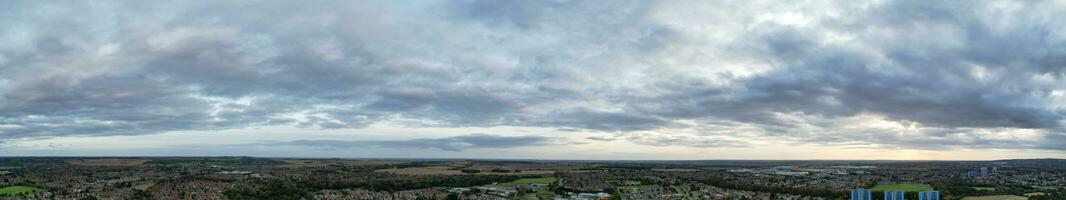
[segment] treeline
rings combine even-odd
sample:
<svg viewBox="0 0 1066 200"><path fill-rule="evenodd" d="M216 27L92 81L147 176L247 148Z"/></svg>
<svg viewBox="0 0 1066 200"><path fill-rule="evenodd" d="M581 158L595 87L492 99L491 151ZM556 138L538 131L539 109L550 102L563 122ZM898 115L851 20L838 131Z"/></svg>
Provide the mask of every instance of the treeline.
<svg viewBox="0 0 1066 200"><path fill-rule="evenodd" d="M224 191L223 193L227 198L235 200L254 200L265 199L288 200L312 199L312 194L309 188L297 183L288 181L274 180L276 181L271 181L251 187L247 186L238 186Z"/></svg>
<svg viewBox="0 0 1066 200"><path fill-rule="evenodd" d="M495 183L501 183L514 181L520 178L516 176L490 175L450 175L448 176L425 176L413 178L390 180L360 180L338 181L310 181L302 182L301 185L305 185L316 190L333 189L361 188L374 191L395 191L419 189L434 187L465 187L490 184Z"/></svg>
<svg viewBox="0 0 1066 200"><path fill-rule="evenodd" d="M1028 192L1036 190L1032 186L1016 185L996 185L980 184L957 182L945 182L943 183L932 183L931 186L946 196L956 196L960 197L965 196L977 196L1000 195L1023 195ZM993 190L979 190L974 187L987 187L996 188Z"/></svg>
<svg viewBox="0 0 1066 200"><path fill-rule="evenodd" d="M249 186L239 186L226 190L223 194L229 198L237 200L246 199L310 199L314 192L322 190L334 190L354 188L360 188L375 191L387 191L391 192L436 187L466 187L515 181L521 177L513 176L490 175L451 175L447 176L426 176L406 179L384 180L357 180L335 181L298 181L274 180Z"/></svg>
<svg viewBox="0 0 1066 200"><path fill-rule="evenodd" d="M24 196L33 194L36 192L30 191L23 191L25 192L11 193L0 193L0 197L17 196Z"/></svg>
<svg viewBox="0 0 1066 200"><path fill-rule="evenodd" d="M134 191L133 189L133 194L131 198L131 199L140 200L148 200L155 199L151 193L150 192L137 189L135 189Z"/></svg>
<svg viewBox="0 0 1066 200"><path fill-rule="evenodd" d="M653 165L649 165L633 164L621 164L617 165L613 165L605 166L598 169L605 169L612 170L616 169L631 170L650 170L655 168L657 166Z"/></svg>
<svg viewBox="0 0 1066 200"><path fill-rule="evenodd" d="M213 165L221 165L225 166L232 165L278 165L285 164L285 162L266 158L242 157L231 157L209 158L184 158L177 157L173 158L151 158L144 164L149 165L173 165L190 164Z"/></svg>
<svg viewBox="0 0 1066 200"><path fill-rule="evenodd" d="M721 188L740 190L771 193L787 194L807 196L822 197L833 199L847 198L849 194L844 191L839 191L826 189L816 188L794 187L774 186L761 185L748 183L743 183L727 181L719 177L708 177L698 182Z"/></svg>

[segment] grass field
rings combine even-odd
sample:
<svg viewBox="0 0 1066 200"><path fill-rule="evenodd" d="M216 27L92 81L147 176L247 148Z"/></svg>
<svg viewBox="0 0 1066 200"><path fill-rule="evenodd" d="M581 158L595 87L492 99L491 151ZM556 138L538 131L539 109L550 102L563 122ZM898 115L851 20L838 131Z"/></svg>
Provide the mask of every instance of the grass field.
<svg viewBox="0 0 1066 200"><path fill-rule="evenodd" d="M510 183L517 184L525 184L538 183L549 184L555 181L555 177L545 177L541 178L523 178L512 182Z"/></svg>
<svg viewBox="0 0 1066 200"><path fill-rule="evenodd" d="M927 184L919 184L903 183L901 184L883 184L875 186L872 190L877 191L893 191L914 192L918 192L923 191L932 190L932 187Z"/></svg>
<svg viewBox="0 0 1066 200"><path fill-rule="evenodd" d="M498 184L503 187L509 187L519 185L526 185L536 183L549 184L557 180L553 177L544 177L542 178L524 178L510 182ZM547 187L537 187L537 192L528 194L518 199L529 200L546 199L550 199L553 194Z"/></svg>
<svg viewBox="0 0 1066 200"><path fill-rule="evenodd" d="M47 191L47 190L39 188L26 186L10 186L8 187L0 188L0 195L19 195L25 192L35 193L38 192L43 192Z"/></svg>

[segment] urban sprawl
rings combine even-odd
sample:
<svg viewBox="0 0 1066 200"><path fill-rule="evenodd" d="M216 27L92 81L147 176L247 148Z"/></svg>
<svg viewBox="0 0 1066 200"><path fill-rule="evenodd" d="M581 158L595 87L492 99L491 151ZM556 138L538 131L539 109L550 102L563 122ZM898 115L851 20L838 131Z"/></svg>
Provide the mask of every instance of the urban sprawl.
<svg viewBox="0 0 1066 200"><path fill-rule="evenodd" d="M10 157L0 159L0 199L191 199L356 199L383 200L462 199L466 200L533 199L567 200L573 199L750 199L826 200L835 199L869 200L873 199L964 200L1066 199L1066 160L1047 159L981 161L574 161L526 160L372 159L368 160L230 157L191 158L187 157L104 158Z"/></svg>

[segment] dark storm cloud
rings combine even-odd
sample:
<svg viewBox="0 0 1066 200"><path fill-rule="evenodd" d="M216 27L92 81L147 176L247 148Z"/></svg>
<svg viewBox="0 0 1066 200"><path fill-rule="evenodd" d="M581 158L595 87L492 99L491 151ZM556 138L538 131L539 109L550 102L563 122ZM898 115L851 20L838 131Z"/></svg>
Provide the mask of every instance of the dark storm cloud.
<svg viewBox="0 0 1066 200"><path fill-rule="evenodd" d="M515 148L533 146L555 145L561 142L559 138L540 136L504 136L484 134L471 134L442 138L429 138L402 140L357 141L341 140L301 140L277 142L268 142L257 145L286 146L301 146L327 148L348 148L371 147L393 148L402 149L407 148L430 149L436 149L448 151L461 151L465 149L484 148Z"/></svg>
<svg viewBox="0 0 1066 200"><path fill-rule="evenodd" d="M73 135L133 135L189 130L221 130L264 125L284 125L324 129L364 128L379 122L399 119L419 121L419 125L466 127L519 126L612 132L653 131L666 128L698 129L702 137L656 134L629 137L624 140L654 146L730 147L749 145L734 140L755 135L809 143L842 144L870 143L892 148L928 148L937 143L947 147L1057 149L1063 133L1066 50L1062 6L1052 2L947 2L893 1L861 5L847 2L829 2L841 8L832 12L798 10L809 23L804 25L759 21L777 13L751 9L759 6L701 6L705 2L593 1L475 1L456 2L378 3L327 1L313 3L152 1L143 3L91 2L9 2L0 12L0 85L0 139L46 138ZM399 146L456 150L443 143L456 142L491 148L472 137L383 142L293 141L303 143ZM896 128L845 128L841 120L867 115L921 127L915 139L898 137ZM1019 131L1038 131L1046 142L1016 141L988 136ZM664 4L694 4L680 7L728 14L707 20L696 16L668 17L687 12ZM481 138L534 142L477 135Z"/></svg>

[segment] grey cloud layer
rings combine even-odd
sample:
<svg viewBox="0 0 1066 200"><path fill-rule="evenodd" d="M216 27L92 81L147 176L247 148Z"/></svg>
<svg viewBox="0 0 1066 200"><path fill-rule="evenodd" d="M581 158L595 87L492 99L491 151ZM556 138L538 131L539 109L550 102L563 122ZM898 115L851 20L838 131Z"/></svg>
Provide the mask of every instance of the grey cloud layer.
<svg viewBox="0 0 1066 200"><path fill-rule="evenodd" d="M933 148L937 146L986 148L1061 149L1066 98L1066 29L1061 20L1065 6L1054 2L950 2L896 1L862 4L846 1L791 5L754 1L739 5L718 5L714 2L595 1L549 1L377 2L325 1L313 3L157 1L131 4L101 1L55 5L30 1L6 3L0 14L0 78L0 139L41 138L75 135L132 135L184 130L218 130L261 125L291 125L312 128L361 128L382 121L411 118L429 126L536 126L624 132L675 129L697 130L698 135L644 134L618 138L640 144L660 146L735 147L748 145L736 140L752 136L776 138L799 143L874 144L892 148ZM898 137L899 128L849 127L845 120L868 115L916 127L912 136ZM1044 140L1016 141L999 136L1030 131Z"/></svg>
<svg viewBox="0 0 1066 200"><path fill-rule="evenodd" d="M504 136L484 134L470 134L466 135L442 138L428 138L404 140L355 141L343 140L301 140L278 142L266 142L257 145L280 146L301 146L323 148L358 148L363 147L404 148L433 149L448 151L460 151L465 149L480 148L512 148L561 144L562 141L558 138L530 135L532 136Z"/></svg>

